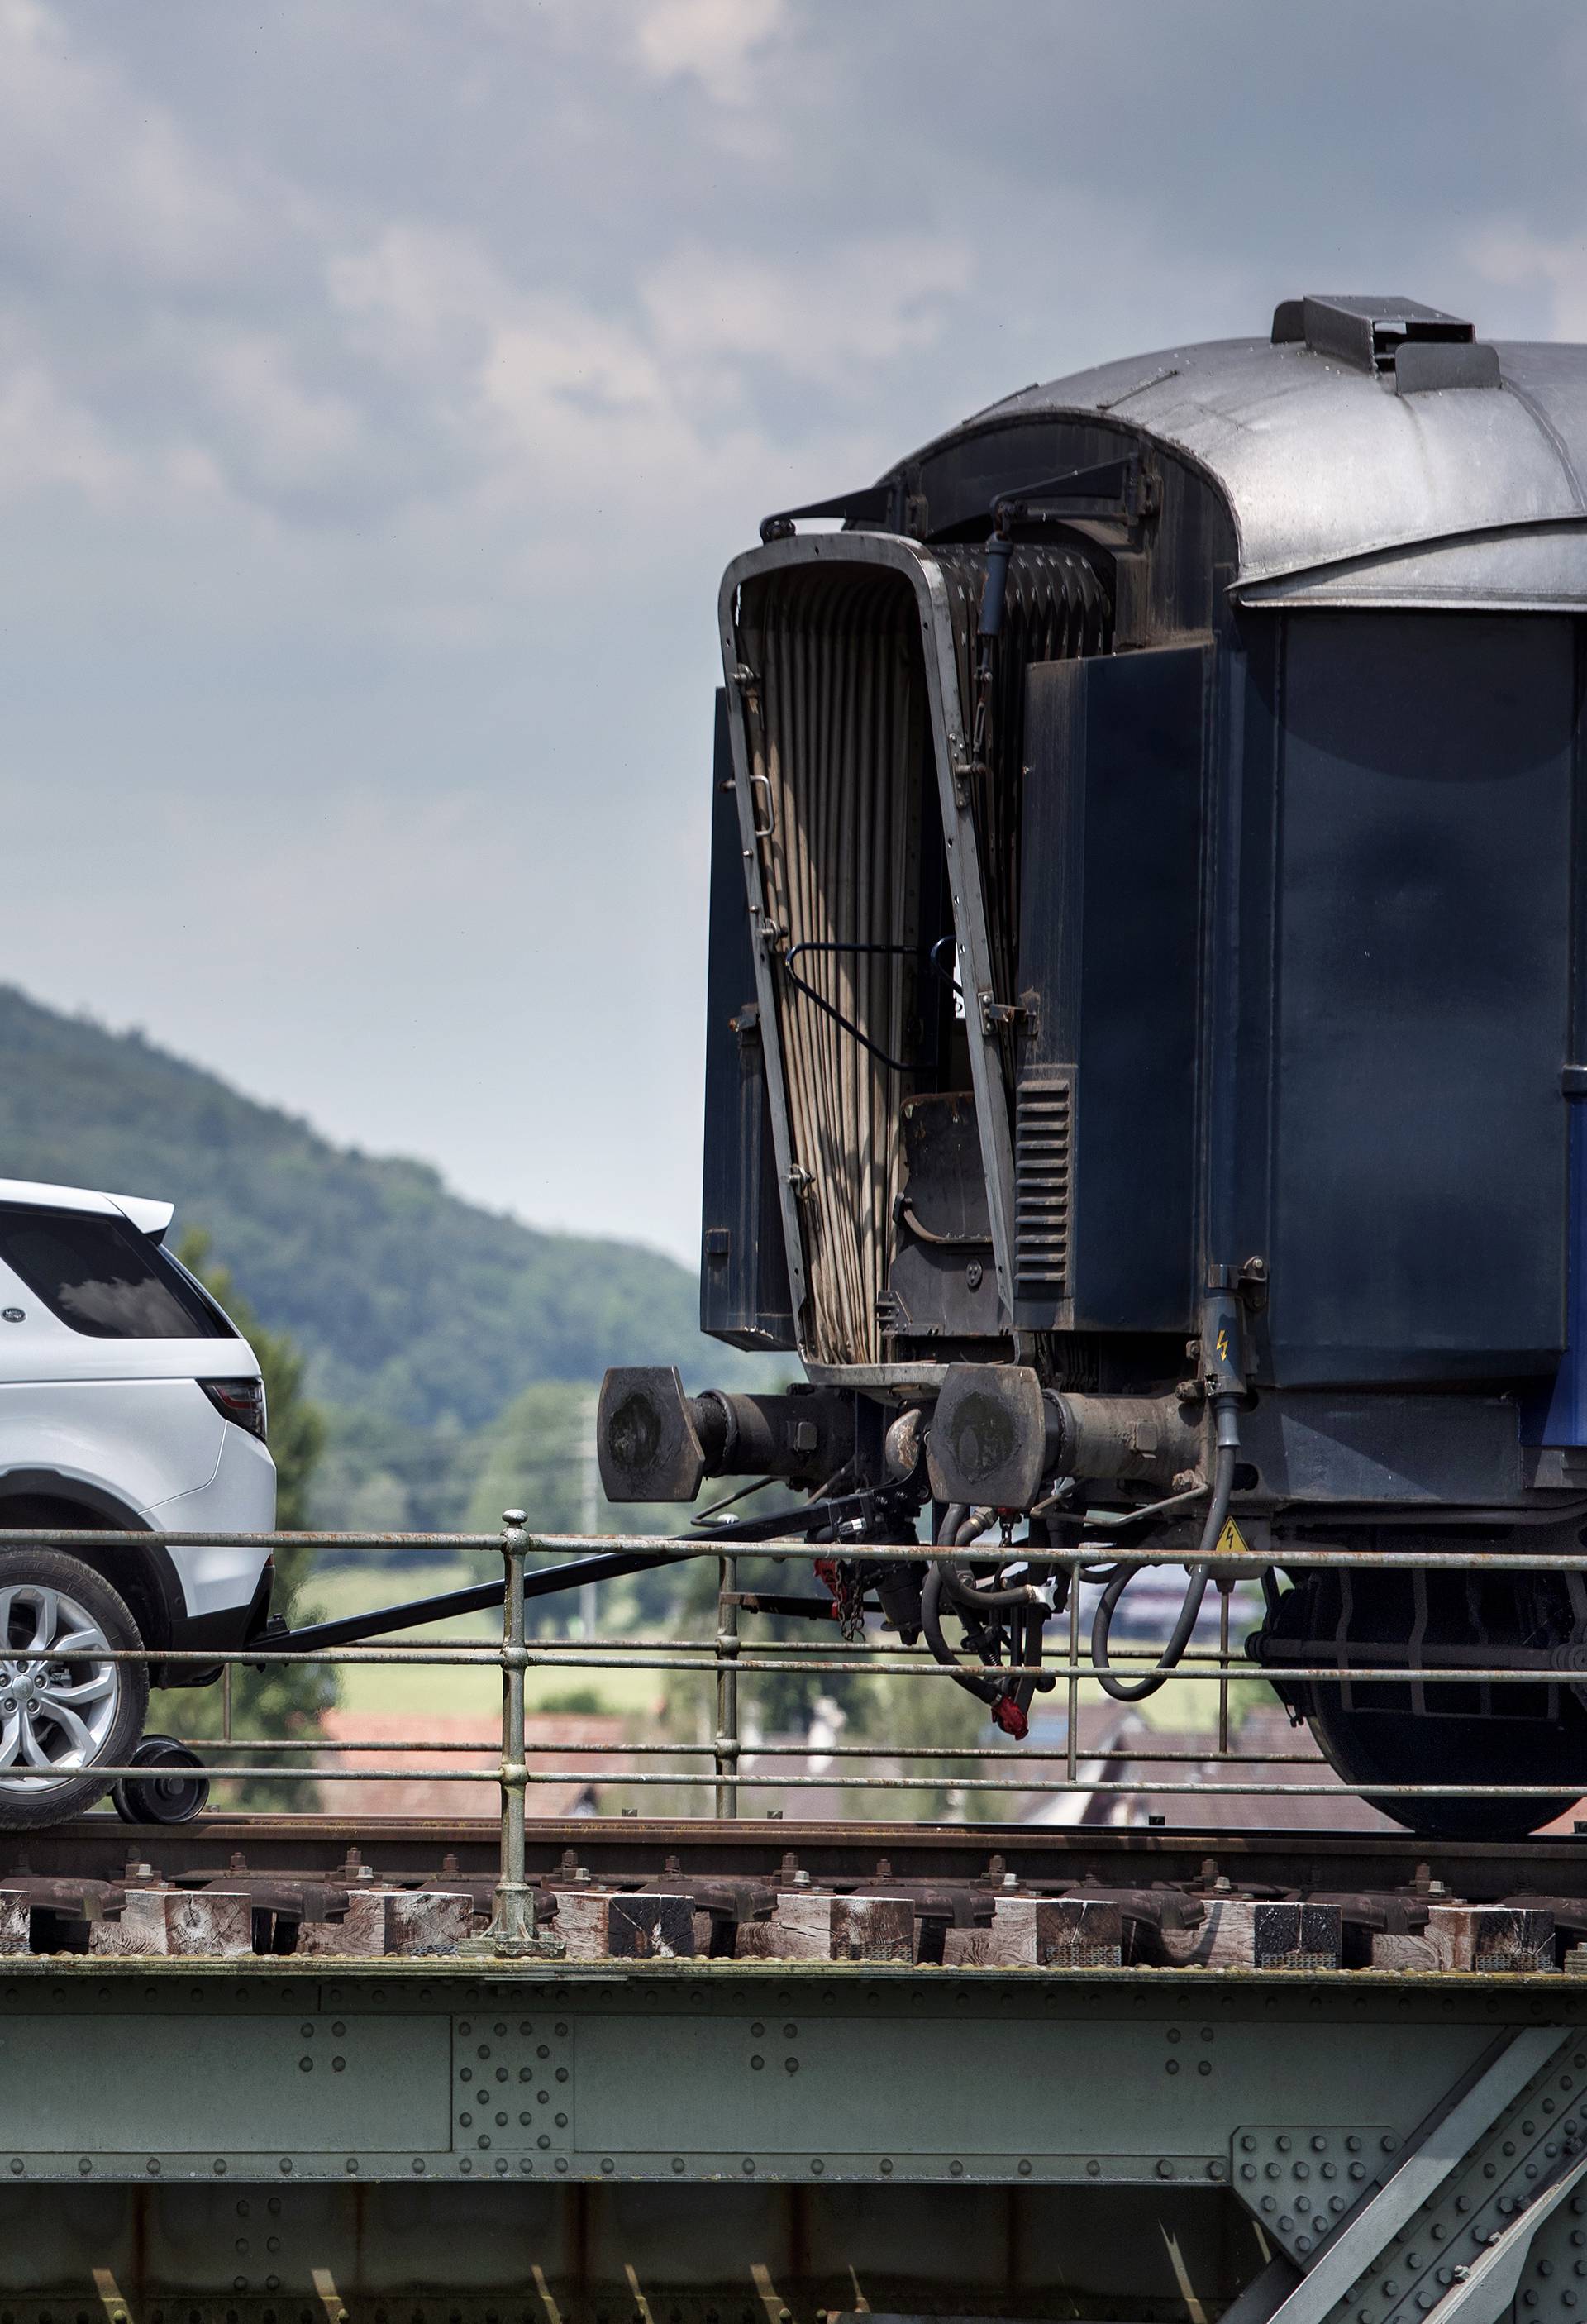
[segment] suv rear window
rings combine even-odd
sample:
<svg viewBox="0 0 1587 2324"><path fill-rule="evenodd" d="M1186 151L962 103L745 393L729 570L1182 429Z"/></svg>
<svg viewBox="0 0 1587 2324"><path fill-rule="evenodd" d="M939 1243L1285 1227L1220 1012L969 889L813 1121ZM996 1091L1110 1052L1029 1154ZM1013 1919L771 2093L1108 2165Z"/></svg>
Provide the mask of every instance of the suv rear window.
<svg viewBox="0 0 1587 2324"><path fill-rule="evenodd" d="M0 1258L63 1323L86 1335L109 1339L234 1337L230 1323L196 1283L152 1241L124 1219L46 1208L0 1207Z"/></svg>

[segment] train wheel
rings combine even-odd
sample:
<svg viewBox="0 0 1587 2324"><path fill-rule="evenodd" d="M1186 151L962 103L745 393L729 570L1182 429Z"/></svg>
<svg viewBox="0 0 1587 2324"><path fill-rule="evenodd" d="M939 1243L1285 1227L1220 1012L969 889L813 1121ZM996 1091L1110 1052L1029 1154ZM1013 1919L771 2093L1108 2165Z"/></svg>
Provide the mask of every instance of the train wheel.
<svg viewBox="0 0 1587 2324"><path fill-rule="evenodd" d="M1563 1814L1587 1789L1587 1726L1577 1713L1573 1722L1474 1721L1462 1732L1453 1720L1440 1719L1419 1729L1412 1720L1389 1720L1339 1706L1336 1691L1319 1688L1316 1694L1336 1698L1304 1715L1329 1764L1374 1808L1414 1832L1432 1838L1501 1841L1521 1839ZM1553 1799L1419 1797L1378 1788L1396 1779L1398 1783L1450 1784L1561 1784L1564 1786ZM1504 1731L1525 1725L1525 1736Z"/></svg>
<svg viewBox="0 0 1587 2324"><path fill-rule="evenodd" d="M1277 1680L1280 1697L1304 1718L1333 1767L1373 1806L1411 1831L1435 1838L1505 1840L1522 1838L1561 1815L1587 1792L1587 1717L1573 1688L1495 1682L1358 1684L1346 1689L1320 1683ZM1313 1573L1283 1598L1262 1634L1269 1665L1279 1657L1323 1665L1339 1650L1370 1645L1412 1660L1411 1640L1472 1648L1500 1664L1507 1646L1552 1647L1573 1636L1568 1597L1549 1576L1331 1569ZM1395 1792L1394 1784L1547 1785L1549 1795L1527 1799L1431 1797Z"/></svg>
<svg viewBox="0 0 1587 2324"><path fill-rule="evenodd" d="M191 1748L168 1735L144 1734L132 1764L146 1773L119 1780L110 1794L117 1815L128 1823L177 1824L191 1821L205 1810L209 1797L209 1781L205 1764Z"/></svg>

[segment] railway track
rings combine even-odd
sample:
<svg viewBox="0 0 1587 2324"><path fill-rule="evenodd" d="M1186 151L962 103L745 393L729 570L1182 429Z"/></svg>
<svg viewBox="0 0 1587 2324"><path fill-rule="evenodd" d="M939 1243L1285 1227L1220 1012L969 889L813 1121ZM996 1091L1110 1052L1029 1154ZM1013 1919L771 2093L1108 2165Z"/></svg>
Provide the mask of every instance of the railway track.
<svg viewBox="0 0 1587 2324"><path fill-rule="evenodd" d="M538 1926L570 1961L690 1960L720 1969L743 1961L826 1960L943 1968L1272 1969L1325 1973L1536 1974L1587 1969L1587 1848L1573 1837L1510 1843L1433 1842L1397 1833L1250 1831L576 1819L526 1825L525 1873ZM500 1874L500 1826L494 1819L408 1821L245 1814L140 1828L95 1815L0 1847L0 1954L162 1959L436 1958L463 1953L489 1926Z"/></svg>
<svg viewBox="0 0 1587 2324"><path fill-rule="evenodd" d="M1406 1886L1423 1866L1453 1890L1486 1901L1523 1884L1587 1897L1587 1834L1500 1843L1434 1840L1407 1833L1038 1826L691 1818L640 1820L581 1818L527 1821L525 1854L531 1874L555 1874L568 1849L595 1874L623 1878L656 1877L671 1855L699 1873L774 1876L790 1851L812 1876L854 1880L874 1877L880 1853L901 1871L971 1881L1011 1871L1021 1878L1117 1878L1125 1865L1154 1881L1193 1881L1209 1856L1254 1879L1301 1886ZM448 1856L464 1875L496 1875L502 1831L498 1818L374 1819L302 1813L209 1814L179 1826L131 1826L100 1813L28 1834L0 1834L0 1877L21 1866L40 1873L114 1879L132 1856L153 1861L175 1877L219 1877L240 1851L259 1872L299 1871L320 1877L345 1863L350 1852L380 1875L405 1880L438 1871Z"/></svg>

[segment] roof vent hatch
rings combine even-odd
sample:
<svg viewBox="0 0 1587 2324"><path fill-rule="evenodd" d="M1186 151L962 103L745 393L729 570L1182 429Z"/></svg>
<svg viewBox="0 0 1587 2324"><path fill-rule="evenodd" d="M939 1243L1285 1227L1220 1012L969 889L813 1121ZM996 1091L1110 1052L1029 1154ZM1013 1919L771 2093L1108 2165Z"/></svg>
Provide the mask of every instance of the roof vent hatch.
<svg viewBox="0 0 1587 2324"><path fill-rule="evenodd" d="M1455 388L1497 388L1500 383L1498 353L1491 346L1478 342L1472 323L1406 298L1314 295L1281 301L1274 310L1271 337L1273 344L1297 344L1389 383L1402 394Z"/></svg>

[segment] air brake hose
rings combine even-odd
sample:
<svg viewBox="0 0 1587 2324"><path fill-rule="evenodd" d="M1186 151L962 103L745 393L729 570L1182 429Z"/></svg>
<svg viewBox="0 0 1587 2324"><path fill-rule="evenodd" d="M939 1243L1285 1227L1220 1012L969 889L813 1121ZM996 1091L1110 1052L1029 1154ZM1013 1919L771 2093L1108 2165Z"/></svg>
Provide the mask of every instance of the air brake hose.
<svg viewBox="0 0 1587 2324"><path fill-rule="evenodd" d="M943 1591L960 1609L973 1612L998 1611L1014 1607L1036 1606L1049 1613L1052 1608L1045 1590L1036 1585L1025 1583L991 1590L979 1587L962 1569L944 1563ZM971 1511L966 1505L948 1505L938 1540L951 1540L955 1545L967 1546L990 1530L997 1517L995 1510Z"/></svg>
<svg viewBox="0 0 1587 2324"><path fill-rule="evenodd" d="M997 1590L984 1590L973 1584L957 1568L944 1568L946 1590L954 1600L973 1612L993 1611L1016 1607L1038 1606L1047 1610L1048 1603L1045 1591L1036 1584L1021 1583Z"/></svg>
<svg viewBox="0 0 1587 2324"><path fill-rule="evenodd" d="M1041 1665L1043 1657L1045 1609L1033 1609L1024 1619L1023 1639L1017 1650L1019 1661L1027 1666ZM1021 1715L1028 1715L1035 1693L1038 1691L1050 1691L1055 1683L1051 1676L1042 1677L1038 1671L1032 1671L1020 1679L1013 1691L1013 1701Z"/></svg>
<svg viewBox="0 0 1587 2324"><path fill-rule="evenodd" d="M954 1673L955 1683L990 1708L994 1722L1017 1740L1027 1735L1029 1706L1040 1681L1034 1675L1001 1683L982 1674L964 1670L942 1631L941 1618L945 1593L960 1605L960 1611L974 1615L984 1606L994 1611L1005 1607L1023 1607L1030 1609L1012 1625L1011 1643L1015 1659L1028 1664L1040 1661L1043 1624L1048 1609L1047 1599L1029 1584L1000 1593L973 1592L974 1603L964 1603L971 1587L946 1563L931 1563L921 1586L921 1629L935 1660ZM960 1545L985 1527L976 1527L967 1505L948 1505L937 1538Z"/></svg>
<svg viewBox="0 0 1587 2324"><path fill-rule="evenodd" d="M1003 1699L1005 1686L981 1674L964 1671L943 1634L941 1624L941 1600L945 1569L935 1563L928 1569L921 1588L921 1627L935 1660L953 1671L956 1683L988 1706L994 1706Z"/></svg>
<svg viewBox="0 0 1587 2324"><path fill-rule="evenodd" d="M1173 1631L1156 1668L1137 1680L1126 1681L1114 1676L1109 1665L1108 1649L1112 1621L1121 1599L1140 1567L1121 1564L1106 1585L1097 1608L1092 1633L1091 1656L1097 1681L1105 1693L1120 1702L1137 1702L1155 1693L1176 1667L1193 1635L1211 1575L1211 1559L1228 1517L1240 1445L1237 1396L1227 1391L1213 1397L1216 1452L1212 1493L1196 1554Z"/></svg>

